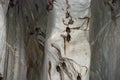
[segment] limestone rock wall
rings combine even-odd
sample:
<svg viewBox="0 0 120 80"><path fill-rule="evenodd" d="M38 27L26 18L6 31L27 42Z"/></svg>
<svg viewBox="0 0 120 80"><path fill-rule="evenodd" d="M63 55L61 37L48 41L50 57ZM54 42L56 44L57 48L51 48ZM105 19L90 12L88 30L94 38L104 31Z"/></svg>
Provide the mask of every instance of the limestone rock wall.
<svg viewBox="0 0 120 80"><path fill-rule="evenodd" d="M7 41L7 46L5 62L4 76L5 80L40 80L40 78L42 67L42 63L44 56L43 57L44 51L44 47L45 35L47 24L47 9L46 11L47 1L45 0L13 0L13 2L10 2L8 9L7 16L7 38L6 43Z"/></svg>
<svg viewBox="0 0 120 80"><path fill-rule="evenodd" d="M120 35L119 37L120 31L120 0L92 0L91 3L91 18L90 35L91 55L91 79L89 80L119 80L120 78L120 71L119 66L120 68L120 61L119 63L120 57L120 53L119 49L120 45Z"/></svg>

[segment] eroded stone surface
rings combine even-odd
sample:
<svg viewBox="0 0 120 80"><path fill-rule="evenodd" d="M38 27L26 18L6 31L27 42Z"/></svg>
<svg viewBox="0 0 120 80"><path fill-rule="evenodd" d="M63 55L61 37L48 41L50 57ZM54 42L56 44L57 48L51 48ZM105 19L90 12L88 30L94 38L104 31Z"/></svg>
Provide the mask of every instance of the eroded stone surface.
<svg viewBox="0 0 120 80"><path fill-rule="evenodd" d="M46 53L45 62L45 69L44 80L76 80L76 79L80 80L81 77L81 80L89 80L89 75L90 57L90 47L88 41L88 36L89 28L87 25L89 24L90 14L89 9L90 11L90 1L88 0L55 0L54 3L53 7L54 6L53 10L50 10L49 13L48 24L47 39L45 49L45 55ZM51 66L50 67L49 62L51 62ZM57 69L56 71L56 67L57 65Z"/></svg>
<svg viewBox="0 0 120 80"><path fill-rule="evenodd" d="M1 3L5 1L0 1L0 72L1 76L3 76L4 66L5 57L6 43L6 22L5 11L6 11L4 7L2 7L6 5L7 7L7 4L5 4Z"/></svg>

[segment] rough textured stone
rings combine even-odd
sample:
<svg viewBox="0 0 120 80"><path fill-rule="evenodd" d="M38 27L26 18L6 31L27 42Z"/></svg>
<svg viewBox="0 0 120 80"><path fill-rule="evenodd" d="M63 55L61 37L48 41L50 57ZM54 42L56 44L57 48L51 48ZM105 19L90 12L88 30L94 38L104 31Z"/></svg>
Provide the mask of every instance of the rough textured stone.
<svg viewBox="0 0 120 80"><path fill-rule="evenodd" d="M5 65L4 76L5 80L40 80L40 76L42 71L42 63L44 56L43 57L44 51L44 45L45 35L47 24L47 12L46 8L47 2L46 0L13 0L12 6L9 5L8 11L7 14L7 47L6 54ZM36 28L38 29L36 32ZM39 35L39 39L38 38ZM39 40L39 42L37 41Z"/></svg>
<svg viewBox="0 0 120 80"><path fill-rule="evenodd" d="M91 5L91 18L90 35L91 53L91 80L119 80L120 78L120 71L119 66L120 68L120 61L119 63L120 57L120 53L119 49L120 45L120 35L119 37L120 31L120 16L119 18L120 10L120 0L92 0Z"/></svg>

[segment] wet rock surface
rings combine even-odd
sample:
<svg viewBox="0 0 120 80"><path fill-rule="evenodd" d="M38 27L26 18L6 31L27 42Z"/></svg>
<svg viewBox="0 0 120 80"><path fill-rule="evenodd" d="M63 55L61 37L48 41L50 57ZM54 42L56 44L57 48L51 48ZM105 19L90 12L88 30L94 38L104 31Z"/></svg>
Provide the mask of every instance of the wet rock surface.
<svg viewBox="0 0 120 80"><path fill-rule="evenodd" d="M118 67L120 66L119 62L120 56L119 57L120 51L119 52L120 42L120 36L119 38L120 30L120 19L119 21L120 17L118 16L120 13L120 0L92 0L91 5L91 20L90 35L91 53L92 53L91 58L91 75L90 80L119 80L120 76L120 69Z"/></svg>
<svg viewBox="0 0 120 80"><path fill-rule="evenodd" d="M8 7L8 9L6 19L7 20L6 33L6 53L4 54L5 58L2 59L5 60L5 65L3 61L2 67L4 71L2 74L4 79L7 80L49 80L47 79L54 80L88 80L89 78L90 53L90 49L88 41L89 24L90 14L90 1L88 0L56 0L48 0L50 1L44 0L10 0Z"/></svg>
<svg viewBox="0 0 120 80"><path fill-rule="evenodd" d="M44 49L45 35L47 24L47 12L46 8L47 2L46 0L11 0L11 2L9 5L8 11L7 14L7 45L6 56L5 65L4 76L5 80L40 80L41 77L40 76L42 71L42 67L43 63L42 63L44 56ZM11 4L13 4L15 5L11 7Z"/></svg>

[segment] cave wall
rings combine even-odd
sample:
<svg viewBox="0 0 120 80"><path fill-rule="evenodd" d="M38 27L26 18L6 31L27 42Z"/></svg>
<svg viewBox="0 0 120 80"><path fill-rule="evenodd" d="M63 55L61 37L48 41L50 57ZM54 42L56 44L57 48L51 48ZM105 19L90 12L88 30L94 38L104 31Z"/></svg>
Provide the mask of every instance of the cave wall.
<svg viewBox="0 0 120 80"><path fill-rule="evenodd" d="M44 66L45 64L43 78L40 80L89 80L90 62L90 56L91 56L89 43L88 39L89 29L90 9L90 0L55 0L53 3L53 9L49 11L48 18L48 25L46 42L45 49L45 59ZM57 70L58 67L61 70Z"/></svg>
<svg viewBox="0 0 120 80"><path fill-rule="evenodd" d="M7 41L6 39L7 46L5 62L4 76L4 80L40 80L40 76L42 68L42 63L44 56L44 47L45 35L47 24L47 12L46 8L47 4L47 0L14 0L14 1L9 3L9 5L7 15Z"/></svg>
<svg viewBox="0 0 120 80"><path fill-rule="evenodd" d="M5 55L6 47L6 43L5 45L6 41L6 22L5 11L6 13L5 8L7 8L2 6L5 6L6 3L6 5L8 4L3 1L0 1L0 78L3 76L4 68ZM5 4L3 4L4 2Z"/></svg>
<svg viewBox="0 0 120 80"><path fill-rule="evenodd" d="M91 3L91 17L90 34L90 35L91 55L91 75L90 80L119 80L120 78L120 71L119 66L120 68L120 61L119 63L120 57L120 50L119 52L120 44L120 35L119 37L120 31L120 0L92 0Z"/></svg>
<svg viewBox="0 0 120 80"><path fill-rule="evenodd" d="M3 62L2 67L4 71L3 78L5 80L44 80L48 80L48 76L50 77L47 70L44 65L48 62L43 63L45 59L44 58L45 54L44 53L44 45L46 39L46 45L46 53L49 53L49 49L50 47L50 52L53 51L51 47L47 46L47 44L55 43L57 39L58 40L57 44L61 49L61 54L64 61L65 58L65 64L67 64L67 66L66 66L68 69L62 71L63 73L61 77L64 79L77 79L77 77L84 80L89 80L90 49L88 41L88 35L89 29L88 24L89 26L90 13L89 15L90 7L90 0L68 0L56 0L52 6L53 10L49 11L49 15L47 16L47 12L46 8L50 8L51 4L48 7L47 2L48 1L42 0L39 1L35 0L5 0L8 4L8 1L10 5L4 6L7 14L7 26L5 27L4 34L7 39L8 40L4 40L6 44L6 54L4 54L5 58ZM71 30L69 34L72 37L69 44L69 42L65 37L66 36L67 37L65 30L69 26ZM57 71L55 73L51 71L51 79L55 79L55 75L57 80L58 79L60 79L59 74ZM58 65L59 63L54 63L55 59L54 60L52 55L49 58L53 61L52 65L53 63L52 71L56 70L56 64ZM65 18L66 15L68 10L69 12L69 18ZM71 24L71 22L66 25L67 21L72 21L70 20L74 21ZM59 33L54 34L54 31ZM48 26L47 32L46 34L46 29ZM66 45L66 50L65 48L63 45ZM57 53L55 52L52 54L54 55ZM46 35L47 33L47 40L46 38L45 40ZM64 24L63 17L65 21L65 23ZM47 17L48 17L49 22L48 20L47 22ZM7 6L8 6L8 12L7 10ZM70 5L71 7L67 9ZM7 38L6 36L5 32L6 34L7 32ZM62 59L61 61L60 59L60 63L61 64ZM62 69L61 65L59 65L61 68ZM56 75L53 74L57 74L57 77ZM45 72L45 74L42 73ZM75 53L77 54L72 54ZM47 61L47 56L46 59Z"/></svg>
<svg viewBox="0 0 120 80"><path fill-rule="evenodd" d="M4 80L40 80L40 76L43 68L41 67L42 63L42 61L44 58L44 48L45 36L47 24L47 9L46 11L47 1L45 0L18 0L20 1L15 0L14 5L15 6L9 6L7 14L7 35L6 46L7 44L5 63L4 68ZM119 53L120 38L119 36L120 30L119 26L120 26L119 18L120 14L120 1L118 0L113 0L110 4L109 0L92 0L91 5L91 15L90 36L91 54L92 52L91 59L91 74L90 79L93 80L119 80L120 76L119 62L120 58Z"/></svg>

